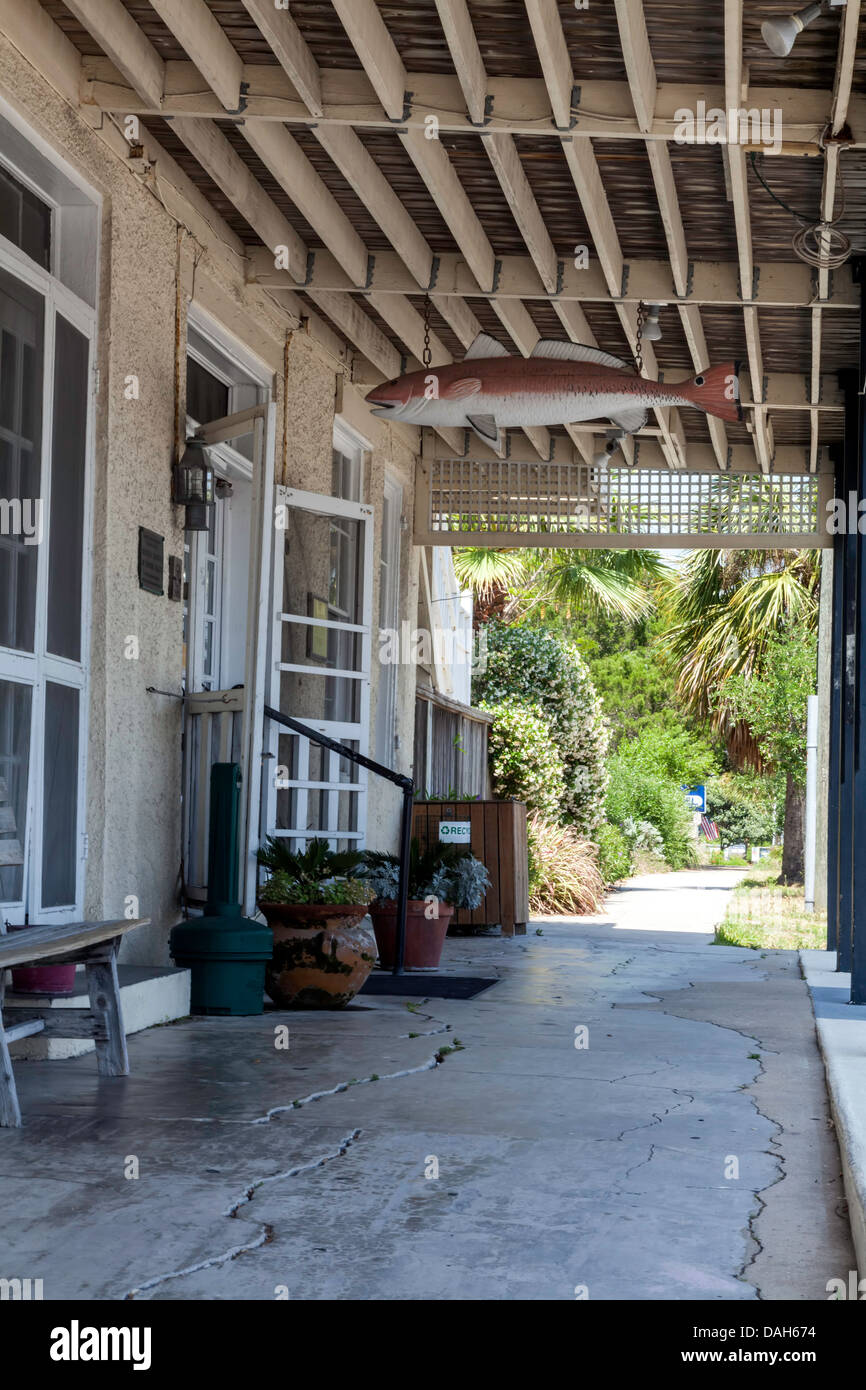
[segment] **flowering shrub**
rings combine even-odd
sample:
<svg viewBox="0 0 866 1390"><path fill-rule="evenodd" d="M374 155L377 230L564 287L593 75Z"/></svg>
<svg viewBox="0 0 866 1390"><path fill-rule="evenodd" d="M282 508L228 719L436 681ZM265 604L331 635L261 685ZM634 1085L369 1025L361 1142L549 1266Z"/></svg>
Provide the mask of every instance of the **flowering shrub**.
<svg viewBox="0 0 866 1390"><path fill-rule="evenodd" d="M473 679L473 698L489 709L516 702L532 707L534 716L547 724L548 734L559 755L564 783L557 810L551 810L551 797L532 803L546 814L571 821L579 832L590 836L602 820L607 780L605 766L608 738L601 705L584 662L574 645L550 631L526 627L514 627L496 621L487 624L487 669ZM503 772L519 781L512 757ZM533 733L532 750L540 743L540 732ZM497 751L491 758L495 786ZM535 776L534 755L532 770L525 780L532 781ZM518 792L496 793L517 796Z"/></svg>
<svg viewBox="0 0 866 1390"><path fill-rule="evenodd" d="M564 764L540 706L508 700L500 704L483 706L493 711L494 719L488 730L488 749L493 793L500 798L511 798L525 802L530 810L536 810L552 820L559 820L566 789Z"/></svg>

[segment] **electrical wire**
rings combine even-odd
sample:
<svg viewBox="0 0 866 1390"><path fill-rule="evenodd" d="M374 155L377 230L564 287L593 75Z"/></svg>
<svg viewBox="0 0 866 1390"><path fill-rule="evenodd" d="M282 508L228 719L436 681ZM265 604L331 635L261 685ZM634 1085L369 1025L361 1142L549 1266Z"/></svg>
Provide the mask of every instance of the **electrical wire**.
<svg viewBox="0 0 866 1390"><path fill-rule="evenodd" d="M750 152L750 160L754 174L769 196L785 211L803 225L794 234L791 242L794 253L802 261L819 270L835 270L844 265L852 254L853 248L850 238L838 229L837 225L845 215L846 196L841 155L845 150L841 148L838 169L839 190L841 197L841 206L837 217L815 220L813 216L800 213L778 196L765 180L758 167L757 152ZM820 137L818 143L826 158L825 128Z"/></svg>

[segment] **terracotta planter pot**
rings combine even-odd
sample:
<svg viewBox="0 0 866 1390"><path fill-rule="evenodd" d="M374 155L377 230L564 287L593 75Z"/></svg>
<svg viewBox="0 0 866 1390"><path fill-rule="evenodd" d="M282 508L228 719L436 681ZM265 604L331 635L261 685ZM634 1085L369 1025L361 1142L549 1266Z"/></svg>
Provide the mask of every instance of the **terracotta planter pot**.
<svg viewBox="0 0 866 1390"><path fill-rule="evenodd" d="M423 900L409 900L407 912L404 966L406 970L421 971L438 971L445 939L453 910L450 905L440 902L438 917L430 918L424 915L429 905ZM397 921L396 902L370 908L379 954L380 966L385 969L393 968L396 959Z"/></svg>
<svg viewBox="0 0 866 1390"><path fill-rule="evenodd" d="M260 908L274 934L273 958L265 967L265 990L274 1003L285 1008L336 1009L345 1007L363 986L375 963L376 941L372 928L365 920L368 910L364 905L292 904L261 903Z"/></svg>

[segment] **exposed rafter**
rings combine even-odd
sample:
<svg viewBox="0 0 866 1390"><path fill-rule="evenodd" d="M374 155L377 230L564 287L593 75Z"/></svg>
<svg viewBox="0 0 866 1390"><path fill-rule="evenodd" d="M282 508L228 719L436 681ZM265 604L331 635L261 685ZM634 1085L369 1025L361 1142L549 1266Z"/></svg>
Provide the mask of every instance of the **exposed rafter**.
<svg viewBox="0 0 866 1390"><path fill-rule="evenodd" d="M838 135L847 119L850 100L861 12L861 0L849 0L841 16L839 42L830 123L832 136ZM828 297L830 286L830 270L822 266L818 272L818 304L812 311L812 338L811 399L816 405L820 398L820 375L823 327L823 311L821 306ZM830 143L825 146L821 199L821 219L831 223L835 212L841 153L839 145ZM811 416L810 467L814 472L817 465L819 414L816 408ZM822 250L829 251L829 237L822 239Z"/></svg>
<svg viewBox="0 0 866 1390"><path fill-rule="evenodd" d="M751 224L748 197L746 151L738 142L723 147L735 225L744 320L752 398L757 403L763 402L763 362L757 309L747 302L755 300L755 284ZM743 0L725 0L725 110L737 110L748 94L748 75L744 74L742 52L743 24ZM759 403L754 410L754 440L756 455L764 472L770 472L773 450L766 409Z"/></svg>
<svg viewBox="0 0 866 1390"><path fill-rule="evenodd" d="M647 30L642 0L616 0L616 11L621 43L638 123L643 131L649 131L652 126L658 83ZM684 299L688 293L688 250L668 145L648 139L646 149L668 248L672 275L677 295ZM695 368L698 372L709 365L705 338L699 306L689 305L680 308L682 324ZM728 450L727 437L723 422L716 418L707 416L710 435L719 467L726 468ZM677 439L679 435L676 419L674 425Z"/></svg>
<svg viewBox="0 0 866 1390"><path fill-rule="evenodd" d="M545 291L555 295L560 280L560 262L520 159L514 137L508 134L482 132L486 150ZM445 35L469 112L476 124L482 125L485 117L487 75L467 5L466 0L436 0ZM554 303L554 307L572 340L598 346L582 311L576 303ZM594 452L593 442L584 435L569 431L586 461L591 463ZM629 439L624 448L630 461L634 455ZM532 346L531 326L527 326L530 351ZM509 325L513 338L515 326Z"/></svg>
<svg viewBox="0 0 866 1390"><path fill-rule="evenodd" d="M430 130L406 129L401 126L398 130L399 138L436 203L482 292L489 295L495 288L497 275L497 258L486 232L440 140L430 137ZM404 112L407 77L403 63L374 0L334 0L335 8L382 105L393 119L401 120ZM519 300L505 302L492 300L494 310L520 351L527 357L540 337L530 314ZM550 453L550 436L546 429L529 426L524 430L543 459Z"/></svg>
<svg viewBox="0 0 866 1390"><path fill-rule="evenodd" d="M611 297L622 296L624 260L615 224L590 140L575 140L565 134L562 147ZM571 64L556 0L524 0L557 125L563 132L571 129L574 80ZM655 414L662 432L664 451L670 467L675 469L684 466L685 458L678 442L682 436L677 411L656 407ZM633 353L636 348L637 311L634 305L616 302L617 313ZM648 377L658 376L657 362L648 342L642 347L643 364Z"/></svg>

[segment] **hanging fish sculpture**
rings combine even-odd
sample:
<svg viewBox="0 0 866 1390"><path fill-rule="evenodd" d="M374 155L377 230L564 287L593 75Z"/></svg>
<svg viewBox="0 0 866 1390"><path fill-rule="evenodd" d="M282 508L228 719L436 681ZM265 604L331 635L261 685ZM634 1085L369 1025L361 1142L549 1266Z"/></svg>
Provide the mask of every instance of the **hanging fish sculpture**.
<svg viewBox="0 0 866 1390"><path fill-rule="evenodd" d="M486 444L501 448L501 430L512 427L561 425L606 418L630 435L643 428L651 407L692 406L731 423L743 418L739 397L738 361L711 368L689 380L662 383L637 376L623 361L600 350L571 342L540 339L529 359L515 357L497 340L482 332L472 343L462 362L412 372L375 387L365 396L375 415L420 425L472 428Z"/></svg>

